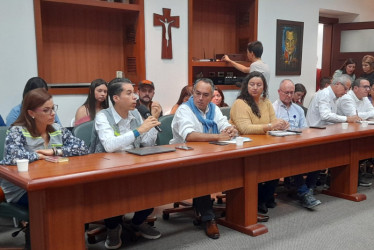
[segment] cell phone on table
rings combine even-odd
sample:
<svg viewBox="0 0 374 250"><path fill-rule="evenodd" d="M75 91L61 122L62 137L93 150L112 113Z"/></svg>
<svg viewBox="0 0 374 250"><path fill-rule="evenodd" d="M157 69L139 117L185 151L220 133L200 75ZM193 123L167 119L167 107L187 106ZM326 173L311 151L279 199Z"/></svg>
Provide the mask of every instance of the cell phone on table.
<svg viewBox="0 0 374 250"><path fill-rule="evenodd" d="M188 146L177 146L174 148L178 149L183 150L193 150L193 148Z"/></svg>
<svg viewBox="0 0 374 250"><path fill-rule="evenodd" d="M218 141L217 141L208 142L211 144L220 145L222 146L223 145L228 145L229 143L228 142Z"/></svg>
<svg viewBox="0 0 374 250"><path fill-rule="evenodd" d="M326 127L324 126L311 126L308 128L321 129L326 129Z"/></svg>

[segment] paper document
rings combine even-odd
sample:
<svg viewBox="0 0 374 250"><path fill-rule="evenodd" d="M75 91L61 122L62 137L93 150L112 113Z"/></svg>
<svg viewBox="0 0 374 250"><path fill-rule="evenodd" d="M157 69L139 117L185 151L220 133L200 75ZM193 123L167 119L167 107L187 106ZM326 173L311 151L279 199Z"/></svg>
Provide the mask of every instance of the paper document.
<svg viewBox="0 0 374 250"><path fill-rule="evenodd" d="M234 144L236 144L236 138L233 138L233 139L225 141L221 141L219 142L224 142ZM253 140L247 137L243 137L243 142L248 142Z"/></svg>

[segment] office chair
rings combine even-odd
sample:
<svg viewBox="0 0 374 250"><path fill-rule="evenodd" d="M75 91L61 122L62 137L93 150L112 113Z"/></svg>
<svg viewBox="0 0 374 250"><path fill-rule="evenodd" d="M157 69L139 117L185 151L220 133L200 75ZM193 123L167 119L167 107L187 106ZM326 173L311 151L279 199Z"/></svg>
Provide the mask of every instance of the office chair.
<svg viewBox="0 0 374 250"><path fill-rule="evenodd" d="M162 132L158 133L156 141L156 145L168 145L170 140L173 138L172 129L171 130L171 125L174 115L173 114L169 115L161 116L158 121L162 124L158 126L162 129Z"/></svg>
<svg viewBox="0 0 374 250"><path fill-rule="evenodd" d="M91 137L94 124L94 121L89 121L79 125L76 127L74 127L72 131L73 135L79 138L85 142L86 146L90 146Z"/></svg>
<svg viewBox="0 0 374 250"><path fill-rule="evenodd" d="M231 107L221 107L220 109L223 115L227 117L228 120L230 120L230 113Z"/></svg>
<svg viewBox="0 0 374 250"><path fill-rule="evenodd" d="M157 135L156 144L159 145L168 145L170 141L173 137L171 125L174 116L172 113L171 115L167 115L159 117L159 122L161 123L160 127L163 131ZM182 201L178 201L180 202L175 202L173 205L174 208L166 209L163 210L163 219L165 220L169 219L169 215L172 213L182 212L186 211L193 210L193 206L190 202ZM179 207L182 206L184 207Z"/></svg>
<svg viewBox="0 0 374 250"><path fill-rule="evenodd" d="M25 221L29 221L29 214L27 209L16 204L6 202L5 196L3 191L0 186L0 217L6 217L13 218L13 222L15 227L18 227L18 221L20 220ZM6 134L8 127L0 127L0 160L3 160L5 142ZM0 182L1 184L1 180L0 178ZM15 233L18 234L18 232Z"/></svg>

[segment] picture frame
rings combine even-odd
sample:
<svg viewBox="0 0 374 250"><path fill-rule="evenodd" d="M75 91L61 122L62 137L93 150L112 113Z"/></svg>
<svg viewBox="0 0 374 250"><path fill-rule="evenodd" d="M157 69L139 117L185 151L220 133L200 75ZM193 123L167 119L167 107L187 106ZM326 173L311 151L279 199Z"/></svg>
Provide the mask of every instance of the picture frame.
<svg viewBox="0 0 374 250"><path fill-rule="evenodd" d="M283 20L277 19L276 50L276 75L301 75L302 56L303 42L303 35L304 23L302 22Z"/></svg>

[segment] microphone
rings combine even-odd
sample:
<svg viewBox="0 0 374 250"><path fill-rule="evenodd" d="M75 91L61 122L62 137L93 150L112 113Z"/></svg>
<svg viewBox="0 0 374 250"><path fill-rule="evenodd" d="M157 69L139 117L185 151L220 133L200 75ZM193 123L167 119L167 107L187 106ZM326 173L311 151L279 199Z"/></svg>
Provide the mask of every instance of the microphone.
<svg viewBox="0 0 374 250"><path fill-rule="evenodd" d="M151 117L151 114L149 110L143 105L140 105L137 109L144 119L147 119L150 115ZM162 130L159 126L155 126L155 128L158 132L162 132Z"/></svg>

